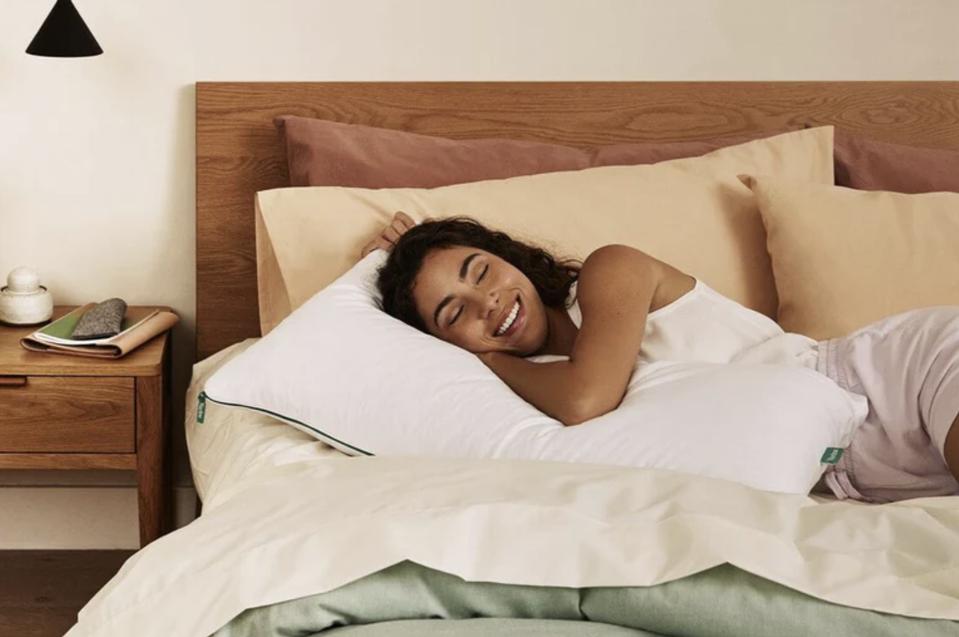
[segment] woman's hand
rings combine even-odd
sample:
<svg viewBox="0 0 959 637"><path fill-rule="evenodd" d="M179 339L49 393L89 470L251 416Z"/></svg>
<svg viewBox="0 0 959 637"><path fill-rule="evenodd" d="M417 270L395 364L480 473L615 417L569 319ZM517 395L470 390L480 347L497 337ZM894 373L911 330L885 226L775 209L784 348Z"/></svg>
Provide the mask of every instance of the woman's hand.
<svg viewBox="0 0 959 637"><path fill-rule="evenodd" d="M361 258L366 256L375 249L382 249L388 252L392 249L394 245L404 233L415 226L416 222L405 213L401 211L397 211L391 221L376 238L364 246L361 252Z"/></svg>
<svg viewBox="0 0 959 637"><path fill-rule="evenodd" d="M476 354L479 359L491 369L495 372L494 362L496 357L501 352L491 351L489 352L482 352Z"/></svg>

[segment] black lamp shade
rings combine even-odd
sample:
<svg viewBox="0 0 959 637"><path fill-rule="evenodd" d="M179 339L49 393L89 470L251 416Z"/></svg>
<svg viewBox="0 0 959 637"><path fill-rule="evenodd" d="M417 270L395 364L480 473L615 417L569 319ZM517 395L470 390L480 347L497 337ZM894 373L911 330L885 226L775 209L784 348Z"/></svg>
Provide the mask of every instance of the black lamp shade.
<svg viewBox="0 0 959 637"><path fill-rule="evenodd" d="M57 0L54 6L26 50L27 54L50 57L85 57L98 55L103 52L95 38L70 0Z"/></svg>

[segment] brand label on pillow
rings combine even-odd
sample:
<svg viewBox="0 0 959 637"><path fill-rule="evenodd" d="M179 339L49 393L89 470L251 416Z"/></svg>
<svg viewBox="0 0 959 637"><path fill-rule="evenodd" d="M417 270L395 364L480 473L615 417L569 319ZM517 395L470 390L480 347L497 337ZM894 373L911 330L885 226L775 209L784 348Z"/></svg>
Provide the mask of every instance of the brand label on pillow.
<svg viewBox="0 0 959 637"><path fill-rule="evenodd" d="M198 423L203 423L205 419L206 400L206 396L204 392L201 392L198 397L198 403L197 414L196 418Z"/></svg>
<svg viewBox="0 0 959 637"><path fill-rule="evenodd" d="M833 465L837 463L842 456L843 452L843 448L831 447L827 447L824 452L821 458L821 463Z"/></svg>

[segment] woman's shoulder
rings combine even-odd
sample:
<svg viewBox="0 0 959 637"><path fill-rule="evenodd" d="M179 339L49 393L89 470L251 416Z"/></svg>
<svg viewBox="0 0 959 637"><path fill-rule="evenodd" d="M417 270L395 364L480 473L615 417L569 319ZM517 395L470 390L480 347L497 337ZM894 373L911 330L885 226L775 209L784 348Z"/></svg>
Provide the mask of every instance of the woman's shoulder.
<svg viewBox="0 0 959 637"><path fill-rule="evenodd" d="M654 289L650 312L669 304L693 290L697 284L696 278L638 248L619 244L609 244L592 251L582 265L585 270L620 270L624 269L634 275L638 274L644 277L653 285ZM592 282L599 283L596 277L581 277L580 292L583 284L588 285Z"/></svg>
<svg viewBox="0 0 959 637"><path fill-rule="evenodd" d="M640 249L623 244L606 244L590 252L583 264L585 266L589 263L619 261L633 261L637 260L654 262L658 260Z"/></svg>
<svg viewBox="0 0 959 637"><path fill-rule="evenodd" d="M585 259L580 270L580 281L587 280L591 278L603 279L609 276L631 276L637 273L644 273L647 278L653 277L657 282L659 278L659 272L664 264L650 255L635 247L619 244L608 244L593 250Z"/></svg>

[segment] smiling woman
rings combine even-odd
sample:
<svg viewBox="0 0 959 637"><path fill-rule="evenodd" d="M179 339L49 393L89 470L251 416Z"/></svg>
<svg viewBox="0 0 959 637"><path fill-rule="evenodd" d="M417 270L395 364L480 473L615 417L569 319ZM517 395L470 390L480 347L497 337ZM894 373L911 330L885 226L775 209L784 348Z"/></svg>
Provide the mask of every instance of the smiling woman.
<svg viewBox="0 0 959 637"><path fill-rule="evenodd" d="M693 278L636 249L617 245L605 246L591 253L583 263L558 259L542 249L520 242L465 217L424 222L391 241L392 251L378 278L384 310L421 330L474 353L521 397L568 426L577 424L616 409L623 397L642 344L647 315L657 301L671 303L675 298L660 299L658 292L674 295L694 283ZM577 302L583 317L582 325L575 325L569 313L572 286L578 285ZM563 355L569 360L535 363L522 358L539 354ZM396 221L386 230L395 233Z"/></svg>
<svg viewBox="0 0 959 637"><path fill-rule="evenodd" d="M378 282L385 311L429 334L474 353L520 397L566 426L579 424L615 410L623 400L633 374L643 362L692 360L704 362L802 365L828 377L850 392L865 394L871 405L868 418L849 448L856 457L858 488L848 476L848 460L842 457L823 485L838 496L878 502L959 492L956 467L958 393L953 389L959 379L959 305L921 308L881 319L847 336L818 342L800 333L788 333L769 318L715 292L703 282L639 250L623 245L605 245L591 252L582 263L559 260L548 253L463 217L427 221L388 238L389 256L379 272ZM527 358L544 353L567 358L545 362ZM906 367L900 375L885 371Z"/></svg>

